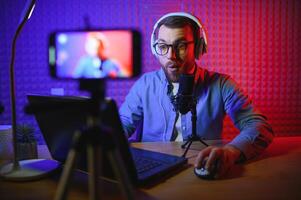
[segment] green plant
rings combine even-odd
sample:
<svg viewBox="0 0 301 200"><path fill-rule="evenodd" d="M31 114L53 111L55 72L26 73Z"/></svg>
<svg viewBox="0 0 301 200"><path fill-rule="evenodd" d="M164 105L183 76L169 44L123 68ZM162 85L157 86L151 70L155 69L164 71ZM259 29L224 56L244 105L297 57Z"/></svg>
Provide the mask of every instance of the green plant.
<svg viewBox="0 0 301 200"><path fill-rule="evenodd" d="M16 130L16 138L18 143L31 143L36 142L35 133L35 128L30 125L24 123L22 124L17 125Z"/></svg>

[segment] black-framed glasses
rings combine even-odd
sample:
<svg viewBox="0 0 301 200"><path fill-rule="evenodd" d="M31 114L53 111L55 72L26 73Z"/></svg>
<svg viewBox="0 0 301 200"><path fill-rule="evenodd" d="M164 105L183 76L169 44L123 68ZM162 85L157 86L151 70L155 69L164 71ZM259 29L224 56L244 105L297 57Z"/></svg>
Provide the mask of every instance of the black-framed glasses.
<svg viewBox="0 0 301 200"><path fill-rule="evenodd" d="M167 44L162 42L158 42L154 44L154 48L156 53L161 56L162 56L166 55L169 51L170 47L172 47L174 51L175 51L177 55L184 55L186 52L188 44L194 43L194 41L181 41L173 44Z"/></svg>

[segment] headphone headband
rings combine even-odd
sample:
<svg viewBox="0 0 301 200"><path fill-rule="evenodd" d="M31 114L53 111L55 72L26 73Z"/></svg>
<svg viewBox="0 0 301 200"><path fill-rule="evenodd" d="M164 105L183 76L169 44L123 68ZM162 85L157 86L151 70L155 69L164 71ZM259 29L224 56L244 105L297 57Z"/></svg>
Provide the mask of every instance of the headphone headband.
<svg viewBox="0 0 301 200"><path fill-rule="evenodd" d="M160 22L169 17L175 16L184 17L185 17L192 20L193 21L197 24L200 30L200 36L199 40L200 43L197 50L196 49L195 57L198 59L200 55L202 55L207 52L207 39L206 34L201 23L200 22L196 17L188 13L184 12L174 12L163 15L157 22L156 22L153 28L152 34L151 37L151 46L152 54L155 55L156 55L155 48L154 50L154 46L156 39L155 35L159 24L160 24Z"/></svg>

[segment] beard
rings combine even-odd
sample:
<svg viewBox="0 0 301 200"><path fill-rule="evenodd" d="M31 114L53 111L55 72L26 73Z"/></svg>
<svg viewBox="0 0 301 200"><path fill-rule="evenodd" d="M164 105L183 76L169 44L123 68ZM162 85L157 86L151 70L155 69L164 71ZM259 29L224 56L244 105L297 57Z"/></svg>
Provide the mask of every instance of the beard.
<svg viewBox="0 0 301 200"><path fill-rule="evenodd" d="M168 81L173 82L178 82L180 74L177 70L177 72L171 72L167 69L164 67L162 67L166 77L168 80Z"/></svg>
<svg viewBox="0 0 301 200"><path fill-rule="evenodd" d="M180 74L182 74L183 69L184 68L177 63L172 61L170 61L168 62L164 65L162 65L162 68L168 81L173 82L178 82Z"/></svg>
<svg viewBox="0 0 301 200"><path fill-rule="evenodd" d="M183 60L178 59L176 60L169 60L166 62L163 61L165 60L160 60L159 58L159 61L167 79L168 79L169 82L178 82L181 74L190 74L194 73L196 65L194 60L193 59Z"/></svg>

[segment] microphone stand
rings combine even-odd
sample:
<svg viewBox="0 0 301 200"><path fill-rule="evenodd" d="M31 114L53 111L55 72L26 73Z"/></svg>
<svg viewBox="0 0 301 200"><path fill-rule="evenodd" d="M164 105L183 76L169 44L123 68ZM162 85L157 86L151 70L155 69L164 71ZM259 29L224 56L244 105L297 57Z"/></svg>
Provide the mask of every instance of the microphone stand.
<svg viewBox="0 0 301 200"><path fill-rule="evenodd" d="M24 9L21 16L20 22L14 35L12 45L12 52L10 66L10 94L11 104L12 124L12 128L13 144L14 154L13 163L11 163L4 165L0 168L0 177L6 180L15 181L24 181L35 180L43 177L47 175L52 172L59 167L60 164L56 161L52 160L40 159L34 159L19 161L17 157L17 142L16 131L17 127L16 116L15 88L15 80L14 67L16 46L16 42L19 35L23 27L27 21L30 17L34 9L36 0L28 0Z"/></svg>
<svg viewBox="0 0 301 200"><path fill-rule="evenodd" d="M196 113L196 101L193 97L192 100L190 104L191 117L192 129L192 134L189 136L187 141L183 144L181 146L182 149L186 148L184 154L183 153L182 157L186 157L186 155L193 141L199 141L206 146L210 146L201 139L197 136L196 131L197 114ZM187 144L187 148L186 146Z"/></svg>

